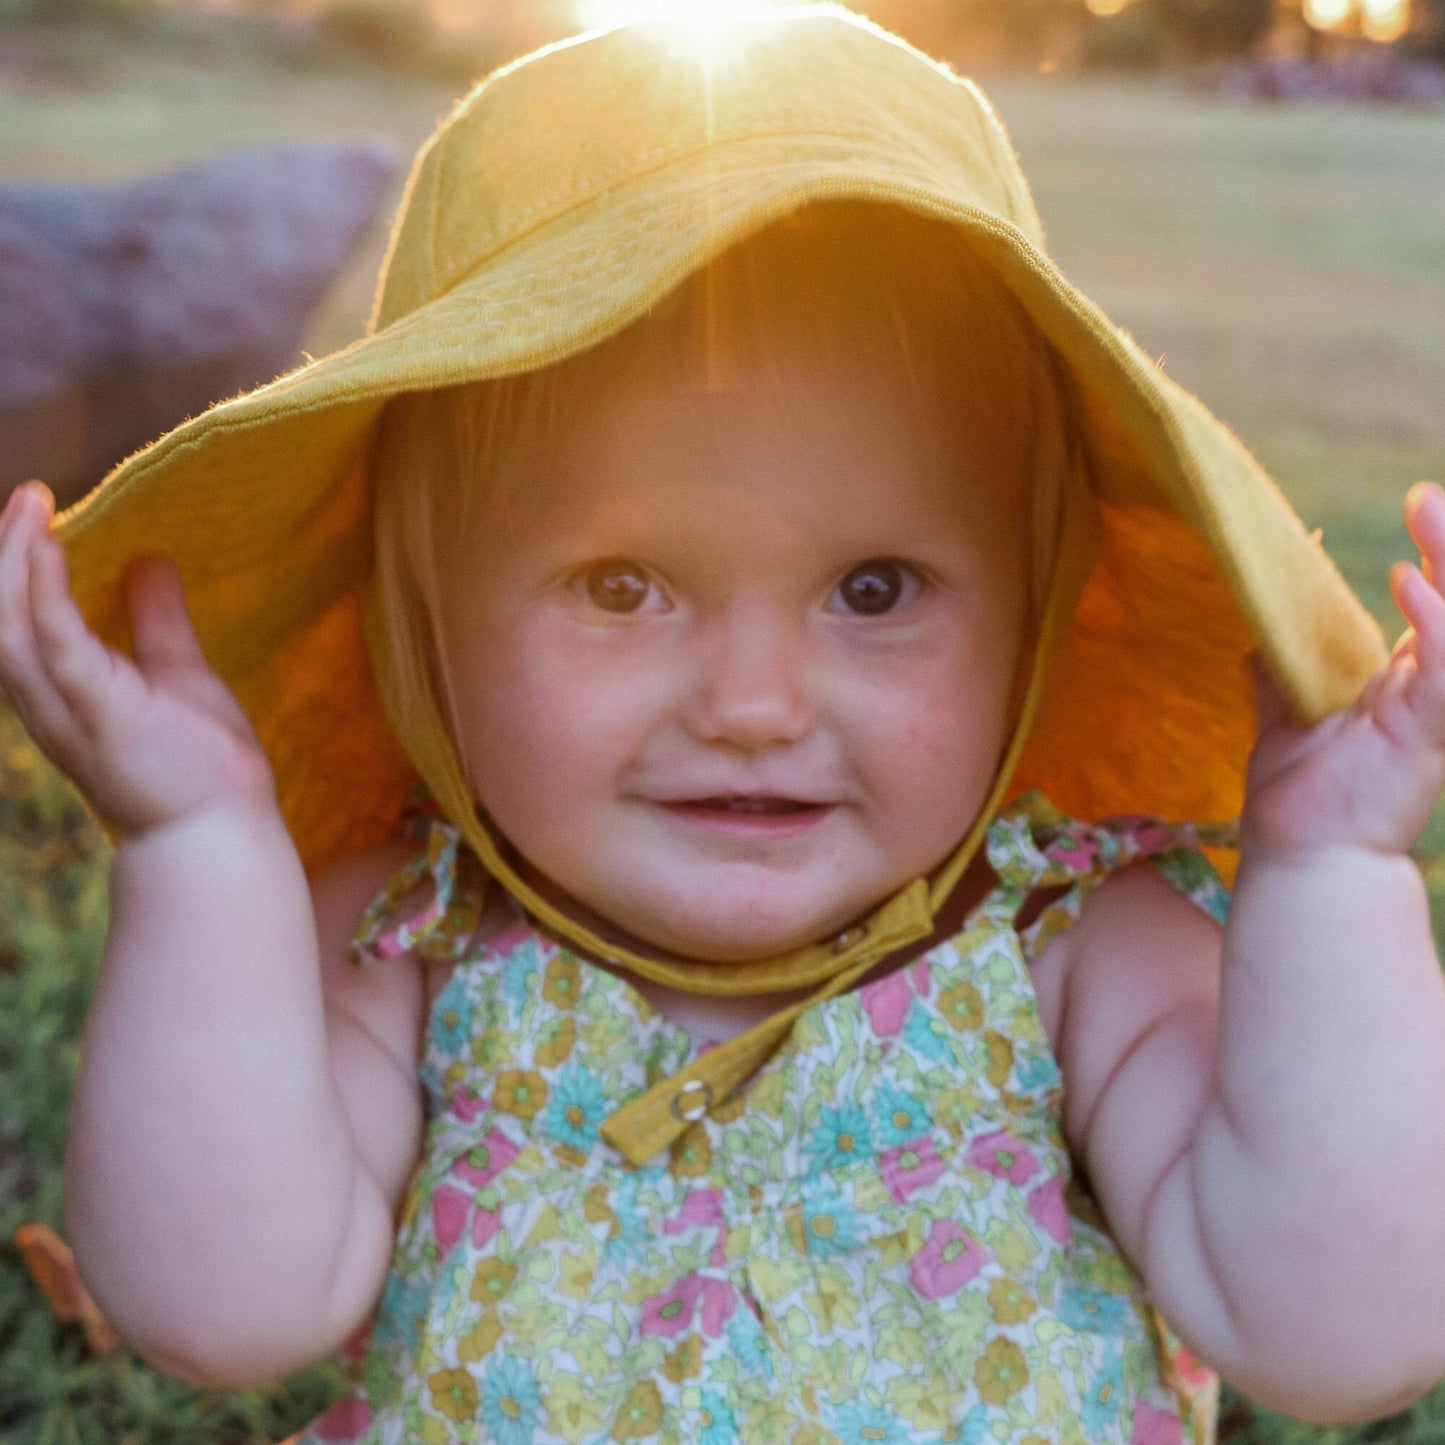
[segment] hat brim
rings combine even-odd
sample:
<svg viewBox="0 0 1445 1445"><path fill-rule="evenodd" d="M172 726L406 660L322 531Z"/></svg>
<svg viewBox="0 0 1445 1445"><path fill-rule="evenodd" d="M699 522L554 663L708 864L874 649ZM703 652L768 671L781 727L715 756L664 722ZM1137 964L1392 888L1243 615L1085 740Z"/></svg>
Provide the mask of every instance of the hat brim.
<svg viewBox="0 0 1445 1445"><path fill-rule="evenodd" d="M1254 717L1244 657L1258 647L1302 718L1316 718L1349 703L1386 656L1379 630L1246 448L1068 282L1028 236L887 140L821 137L805 148L792 136L757 136L662 164L516 236L436 297L347 348L206 411L127 460L57 522L86 620L113 646L126 637L118 581L133 556L159 550L176 560L206 656L237 693L270 755L286 819L309 868L385 836L414 777L381 714L362 636L362 603L372 556L364 448L383 404L398 393L474 381L549 365L622 329L719 252L801 207L829 201L871 201L956 226L1009 287L1067 367L1088 469L1104 513L1104 550L1061 658L1019 778L1085 815L1138 810L1174 817L1225 816L1237 810Z"/></svg>

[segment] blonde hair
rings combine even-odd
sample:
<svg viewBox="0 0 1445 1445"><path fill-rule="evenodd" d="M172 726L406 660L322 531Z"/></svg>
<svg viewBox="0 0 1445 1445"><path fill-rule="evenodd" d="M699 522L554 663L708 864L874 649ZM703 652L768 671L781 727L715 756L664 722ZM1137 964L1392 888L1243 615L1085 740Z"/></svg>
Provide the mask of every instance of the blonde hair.
<svg viewBox="0 0 1445 1445"><path fill-rule="evenodd" d="M1062 484L1070 453L1062 378L1053 355L1017 302L954 226L866 203L832 202L808 207L745 239L691 275L639 321L592 347L537 371L394 397L384 409L370 456L374 487L375 567L369 640L380 689L391 723L418 766L445 744L453 772L457 713L443 659L441 577L476 544L479 532L536 473L573 415L598 388L635 370L678 379L678 404L701 403L707 391L782 376L788 356L868 355L907 379L921 426L936 424L938 401L957 395L960 421L988 467L1003 470L1031 499L1029 598L1038 621L1052 574Z"/></svg>

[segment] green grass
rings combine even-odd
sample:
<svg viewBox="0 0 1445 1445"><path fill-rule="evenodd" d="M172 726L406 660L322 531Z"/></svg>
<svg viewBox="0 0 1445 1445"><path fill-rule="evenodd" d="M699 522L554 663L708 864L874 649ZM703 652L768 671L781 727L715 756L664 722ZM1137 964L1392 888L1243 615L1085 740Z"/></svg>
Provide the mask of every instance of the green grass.
<svg viewBox="0 0 1445 1445"><path fill-rule="evenodd" d="M1384 584L1389 562L1406 551L1399 501L1410 482L1445 469L1445 113L1217 106L1167 83L998 77L984 81L1014 135L1061 265L1178 378L1203 396L1260 455L1392 636L1398 627ZM322 1408L338 1378L328 1363L270 1392L202 1393L151 1372L126 1352L91 1360L78 1329L53 1322L7 1241L23 1219L60 1224L60 1174L67 1102L105 921L104 844L71 794L24 742L13 718L0 707L0 1445L234 1445L280 1439ZM390 134L414 148L447 109L452 84L342 62L288 60L260 40L206 29L0 33L0 178L104 180L238 146L315 135ZM1359 1445L1369 1439L1445 1445L1445 1393L1438 1392L1404 1415L1352 1430L1313 1430L1229 1399L1229 1437L1240 1445ZM319 352L359 335L383 241L375 234L315 318L308 345ZM1445 821L1437 817L1420 848L1445 937Z"/></svg>

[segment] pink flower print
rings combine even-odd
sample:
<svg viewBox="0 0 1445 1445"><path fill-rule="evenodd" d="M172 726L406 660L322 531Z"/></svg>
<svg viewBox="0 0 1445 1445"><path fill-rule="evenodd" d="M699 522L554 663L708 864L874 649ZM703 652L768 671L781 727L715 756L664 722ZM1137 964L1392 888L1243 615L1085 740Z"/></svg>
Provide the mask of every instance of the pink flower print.
<svg viewBox="0 0 1445 1445"><path fill-rule="evenodd" d="M703 1332L706 1337L713 1338L721 1333L736 1307L738 1297L735 1289L723 1279L707 1278L702 1281L701 1295L702 1301L701 1319Z"/></svg>
<svg viewBox="0 0 1445 1445"><path fill-rule="evenodd" d="M443 1183L435 1191L431 1201L433 1229L440 1250L444 1253L449 1252L462 1235L472 1202L472 1196Z"/></svg>
<svg viewBox="0 0 1445 1445"><path fill-rule="evenodd" d="M1135 1406L1130 1445L1182 1445L1183 1435L1181 1421L1174 1415L1141 1402Z"/></svg>
<svg viewBox="0 0 1445 1445"><path fill-rule="evenodd" d="M1039 1162L1035 1154L1025 1145L1016 1140L1005 1131L1000 1130L978 1138L971 1143L966 1156L968 1163L1016 1186L1026 1183L1039 1169Z"/></svg>
<svg viewBox="0 0 1445 1445"><path fill-rule="evenodd" d="M1088 873L1098 852L1097 842L1085 832L1062 834L1045 850L1050 860L1072 870Z"/></svg>
<svg viewBox="0 0 1445 1445"><path fill-rule="evenodd" d="M497 956L505 956L517 945L533 937L530 926L519 921L518 923L490 937L487 944L488 950Z"/></svg>
<svg viewBox="0 0 1445 1445"><path fill-rule="evenodd" d="M452 1111L462 1123L471 1123L489 1106L487 1101L477 1096L467 1085L460 1083L455 1086L452 1097Z"/></svg>
<svg viewBox="0 0 1445 1445"><path fill-rule="evenodd" d="M933 1144L925 1135L918 1139L886 1151L879 1156L881 1172L886 1185L896 1201L902 1203L916 1190L931 1183L943 1174L944 1166Z"/></svg>
<svg viewBox="0 0 1445 1445"><path fill-rule="evenodd" d="M509 1165L519 1152L518 1146L494 1127L480 1144L458 1159L451 1172L479 1190L489 1183Z"/></svg>
<svg viewBox="0 0 1445 1445"><path fill-rule="evenodd" d="M664 1233L677 1234L696 1226L716 1226L717 1230L713 1252L709 1262L718 1267L725 1262L725 1241L726 1231L722 1208L722 1190L692 1190L678 1213L664 1222Z"/></svg>
<svg viewBox="0 0 1445 1445"><path fill-rule="evenodd" d="M485 1246L500 1229L500 1211L478 1209L472 1217L471 1230L471 1237L473 1245L478 1248Z"/></svg>
<svg viewBox="0 0 1445 1445"><path fill-rule="evenodd" d="M976 1276L987 1262L989 1257L985 1248L950 1219L933 1222L927 1240L910 1263L910 1279L915 1289L926 1298L937 1299L956 1292Z"/></svg>
<svg viewBox="0 0 1445 1445"><path fill-rule="evenodd" d="M1130 831L1132 839L1140 855L1147 856L1167 850L1173 846L1174 839L1169 828L1157 822L1152 821Z"/></svg>
<svg viewBox="0 0 1445 1445"><path fill-rule="evenodd" d="M914 991L922 998L928 998L931 993L931 968L926 958L922 958L901 971L911 979Z"/></svg>
<svg viewBox="0 0 1445 1445"><path fill-rule="evenodd" d="M869 1018L874 1034L880 1037L891 1037L901 1033L913 996L906 970L899 970L867 985L859 991L860 1001Z"/></svg>
<svg viewBox="0 0 1445 1445"><path fill-rule="evenodd" d="M680 1233L690 1226L709 1225L719 1225L723 1224L722 1201L722 1191L718 1189L703 1189L690 1192L678 1214L664 1222L664 1232L668 1234Z"/></svg>
<svg viewBox="0 0 1445 1445"><path fill-rule="evenodd" d="M1071 1237L1071 1227L1064 1199L1065 1184L1062 1175L1055 1175L1047 1179L1028 1195L1029 1211L1034 1220L1060 1244L1068 1244Z"/></svg>
<svg viewBox="0 0 1445 1445"><path fill-rule="evenodd" d="M697 1304L702 1282L697 1274L689 1274L678 1281L664 1293L644 1299L641 1333L674 1337L690 1325Z"/></svg>
<svg viewBox="0 0 1445 1445"><path fill-rule="evenodd" d="M333 1405L309 1427L309 1433L324 1441L352 1441L371 1425L371 1413L368 1403L362 1399L345 1399Z"/></svg>

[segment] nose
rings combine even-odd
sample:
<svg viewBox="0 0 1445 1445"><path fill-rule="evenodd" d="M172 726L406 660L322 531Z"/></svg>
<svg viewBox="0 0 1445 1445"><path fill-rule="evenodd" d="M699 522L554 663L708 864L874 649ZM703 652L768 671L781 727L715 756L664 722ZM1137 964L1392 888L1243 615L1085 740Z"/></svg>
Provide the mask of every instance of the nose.
<svg viewBox="0 0 1445 1445"><path fill-rule="evenodd" d="M753 752L798 741L810 729L814 710L807 645L801 630L765 608L738 609L718 621L698 643L698 664L688 708L688 727L698 739Z"/></svg>

